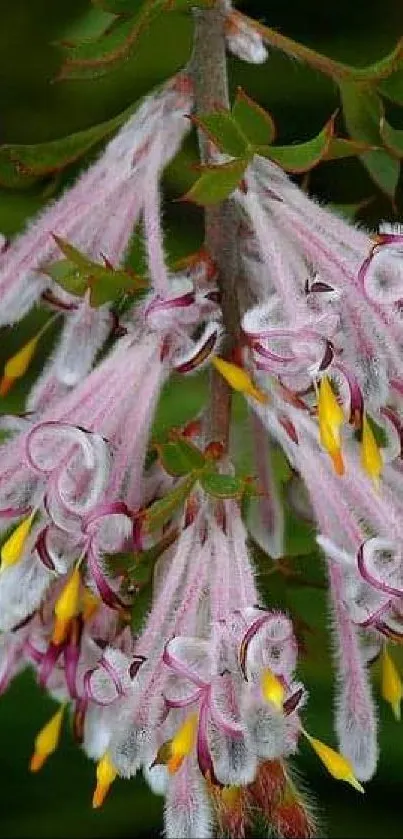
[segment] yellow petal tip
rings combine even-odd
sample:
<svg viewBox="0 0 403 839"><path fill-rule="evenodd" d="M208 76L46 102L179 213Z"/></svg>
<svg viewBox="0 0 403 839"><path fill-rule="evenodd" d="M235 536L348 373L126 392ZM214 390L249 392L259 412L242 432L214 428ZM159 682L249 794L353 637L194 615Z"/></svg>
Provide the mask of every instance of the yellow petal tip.
<svg viewBox="0 0 403 839"><path fill-rule="evenodd" d="M92 805L93 809L97 809L101 807L105 799L108 792L108 787L97 784L96 788L93 794Z"/></svg>
<svg viewBox="0 0 403 839"><path fill-rule="evenodd" d="M334 468L336 474L340 477L344 475L345 471L344 463L342 453L340 448L330 454Z"/></svg>
<svg viewBox="0 0 403 839"><path fill-rule="evenodd" d="M352 776L345 779L347 783L348 783L356 790L362 794L365 794L365 790L361 783L358 780L353 774Z"/></svg>
<svg viewBox="0 0 403 839"><path fill-rule="evenodd" d="M365 413L363 418L361 448L361 464L364 470L372 480L376 489L379 489L381 475L383 467L383 462L382 455L370 424Z"/></svg>
<svg viewBox="0 0 403 839"><path fill-rule="evenodd" d="M92 803L92 807L95 809L101 807L107 795L109 790L117 775L117 771L109 756L110 755L106 752L97 764L96 773L97 783L93 794Z"/></svg>
<svg viewBox="0 0 403 839"><path fill-rule="evenodd" d="M35 751L32 756L30 761L29 768L32 773L35 773L39 771L47 760L48 755L39 753L40 752Z"/></svg>
<svg viewBox="0 0 403 839"><path fill-rule="evenodd" d="M284 701L285 691L284 686L275 674L267 668L263 672L261 678L261 687L263 696L266 702L271 702L278 710L282 710Z"/></svg>
<svg viewBox="0 0 403 839"><path fill-rule="evenodd" d="M33 512L20 522L10 535L3 545L0 552L1 562L1 570L15 564L21 560L23 555L26 541L29 535L35 514L35 512Z"/></svg>
<svg viewBox="0 0 403 839"><path fill-rule="evenodd" d="M245 394L259 402L264 403L269 401L268 396L255 385L247 371L238 365L224 359L219 356L212 357L212 364L234 390Z"/></svg>
<svg viewBox="0 0 403 839"><path fill-rule="evenodd" d="M5 398L11 389L15 381L16 380L5 375L4 374L0 381L0 396Z"/></svg>

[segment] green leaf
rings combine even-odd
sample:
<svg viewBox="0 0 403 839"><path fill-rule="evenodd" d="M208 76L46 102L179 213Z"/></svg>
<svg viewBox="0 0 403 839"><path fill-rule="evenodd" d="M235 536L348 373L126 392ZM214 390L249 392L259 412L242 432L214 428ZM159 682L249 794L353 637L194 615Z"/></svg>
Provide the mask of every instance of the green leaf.
<svg viewBox="0 0 403 839"><path fill-rule="evenodd" d="M200 477L200 482L202 487L207 494L219 499L240 498L244 490L244 481L239 478L227 475L223 475L212 471L204 472Z"/></svg>
<svg viewBox="0 0 403 839"><path fill-rule="evenodd" d="M202 173L200 177L186 194L182 200L194 202L203 206L206 205L219 203L229 197L238 186L241 180L249 161L249 158L242 158L220 165L210 165L201 168Z"/></svg>
<svg viewBox="0 0 403 839"><path fill-rule="evenodd" d="M141 588L135 597L133 603L131 617L131 630L134 635L137 635L141 630L145 621L146 616L151 608L152 598L152 585L151 582Z"/></svg>
<svg viewBox="0 0 403 839"><path fill-rule="evenodd" d="M206 133L209 138L217 147L222 152L235 157L241 157L247 155L248 151L248 141L229 111L221 109L209 114L202 114L193 118L193 122Z"/></svg>
<svg viewBox="0 0 403 839"><path fill-rule="evenodd" d="M56 243L66 258L51 264L40 266L43 272L50 276L66 290L71 293L83 296L88 288L90 289L90 302L92 306L97 307L107 302L116 300L122 293L131 294L140 294L146 287L144 280L130 272L101 265L92 261L74 246L57 235L53 234Z"/></svg>
<svg viewBox="0 0 403 839"><path fill-rule="evenodd" d="M175 441L178 447L184 460L192 470L198 470L204 467L206 460L205 455L201 452L199 448L190 441L181 437Z"/></svg>
<svg viewBox="0 0 403 839"><path fill-rule="evenodd" d="M385 146L391 154L399 158L403 158L403 129L396 129L389 124L384 117L381 120L380 130L381 136Z"/></svg>
<svg viewBox="0 0 403 839"><path fill-rule="evenodd" d="M336 137L332 137L328 148L324 156L323 160L334 160L354 156L360 155L366 152L374 149L375 148L366 142Z"/></svg>
<svg viewBox="0 0 403 839"><path fill-rule="evenodd" d="M88 279L87 275L82 273L72 261L65 259L52 263L42 267L42 272L49 276L64 289L72 294L79 296L84 296L88 288Z"/></svg>
<svg viewBox="0 0 403 839"><path fill-rule="evenodd" d="M156 501L144 511L143 518L144 525L147 531L151 533L161 528L185 502L191 491L196 480L196 476L191 474L176 486L161 499Z"/></svg>
<svg viewBox="0 0 403 839"><path fill-rule="evenodd" d="M93 270L96 264L92 262L89 258L73 245L63 238L53 233L53 237L57 245L67 260L83 271L87 271L88 272Z"/></svg>
<svg viewBox="0 0 403 839"><path fill-rule="evenodd" d="M108 569L112 575L123 575L129 578L131 582L138 583L146 581L150 578L156 563L165 550L177 539L178 533L177 528L172 528L166 532L158 542L148 549L143 551L129 552L124 552L107 555L104 560L108 563Z"/></svg>
<svg viewBox="0 0 403 839"><path fill-rule="evenodd" d="M353 139L378 146L382 146L382 137L380 131L381 120L383 119L383 107L381 99L375 90L364 84L355 82L342 82L340 86L346 128ZM400 171L399 163L389 155L387 151L381 149L361 154L360 158L373 180L389 197L393 198L395 193Z"/></svg>
<svg viewBox="0 0 403 839"><path fill-rule="evenodd" d="M66 57L58 77L60 79L74 79L97 78L112 70L131 55L137 44L138 38L160 13L170 8L170 4L170 0L143 0L138 12L129 18L118 17L100 37L63 48ZM175 8L175 3L171 4Z"/></svg>
<svg viewBox="0 0 403 839"><path fill-rule="evenodd" d="M135 107L131 106L116 117L87 129L75 133L63 138L39 144L7 144L0 146L0 184L10 188L27 187L36 179L60 171L80 158L98 143L105 139L120 127L134 111Z"/></svg>
<svg viewBox="0 0 403 839"><path fill-rule="evenodd" d="M96 308L108 302L115 301L123 295L129 295L129 299L133 302L133 297L141 297L146 288L145 280L127 271L105 268L98 266L102 272L98 272L89 278L90 298L90 305Z"/></svg>
<svg viewBox="0 0 403 839"><path fill-rule="evenodd" d="M377 88L380 93L396 103L403 105L403 69L400 69L386 79L384 79L377 83Z"/></svg>
<svg viewBox="0 0 403 839"><path fill-rule="evenodd" d="M340 90L345 121L350 134L354 139L374 145L380 145L381 140L380 133L380 121L383 115L383 109L381 100L376 91L367 85L354 82L343 82L340 86Z"/></svg>
<svg viewBox="0 0 403 839"><path fill-rule="evenodd" d="M59 74L58 79L74 79L97 78L108 72L128 57L135 45L141 31L148 21L148 17L143 10L135 18L125 19L118 18L112 25L107 32L97 39L85 41L72 46L62 48L66 57Z"/></svg>
<svg viewBox="0 0 403 839"><path fill-rule="evenodd" d="M177 440L158 445L157 449L164 469L172 476L184 476L195 470L201 469L205 464L205 458L201 451L191 443L183 439Z"/></svg>
<svg viewBox="0 0 403 839"><path fill-rule="evenodd" d="M262 145L271 144L275 136L275 126L272 117L268 113L249 97L245 93L242 88L238 87L235 102L232 109L232 115L240 129L252 145Z"/></svg>
<svg viewBox="0 0 403 839"><path fill-rule="evenodd" d="M357 82L371 82L384 80L397 71L403 69L403 37L401 37L391 52L376 62L363 68L354 68L354 77Z"/></svg>
<svg viewBox="0 0 403 839"><path fill-rule="evenodd" d="M255 146L255 152L272 160L287 172L294 173L300 173L308 171L324 159L328 151L333 134L334 122L333 116L317 136L310 140L299 144L284 146Z"/></svg>
<svg viewBox="0 0 403 839"><path fill-rule="evenodd" d="M130 571L130 582L134 585L141 587L151 582L153 573L153 564L140 561L137 565L132 564Z"/></svg>

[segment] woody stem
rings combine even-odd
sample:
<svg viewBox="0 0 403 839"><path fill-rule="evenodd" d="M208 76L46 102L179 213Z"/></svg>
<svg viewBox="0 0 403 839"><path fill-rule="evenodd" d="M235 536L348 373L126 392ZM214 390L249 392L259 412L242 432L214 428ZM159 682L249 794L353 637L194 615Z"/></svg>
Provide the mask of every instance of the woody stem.
<svg viewBox="0 0 403 839"><path fill-rule="evenodd" d="M194 10L195 27L193 52L191 66L195 89L196 114L207 113L218 107L229 108L228 83L225 38L225 14L222 0L218 0L214 8ZM238 274L237 219L234 204L229 200L205 207L205 245L217 268L225 337L220 353L226 357L230 358L239 335L239 311L236 285ZM225 453L228 452L231 408L231 390L223 378L212 368L210 386L210 401L205 435L211 440L222 442ZM207 137L199 131L199 143L202 163L213 162L214 149Z"/></svg>

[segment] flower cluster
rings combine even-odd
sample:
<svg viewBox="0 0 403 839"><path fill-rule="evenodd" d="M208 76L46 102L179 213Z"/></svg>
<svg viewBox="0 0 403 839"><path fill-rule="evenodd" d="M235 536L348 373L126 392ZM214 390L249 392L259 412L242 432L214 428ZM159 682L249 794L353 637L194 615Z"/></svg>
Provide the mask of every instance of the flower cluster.
<svg viewBox="0 0 403 839"><path fill-rule="evenodd" d="M385 642L403 639L402 495L401 491L403 427L400 416L403 393L401 305L403 298L402 231L384 225L376 236L360 230L308 198L277 166L255 155L231 200L237 229L243 289L239 297L242 334L233 359L218 356L224 331L215 263L204 249L174 270L166 265L161 224L160 175L185 138L193 105L191 79L183 72L145 100L92 167L0 255L1 325L14 324L38 302L65 319L58 345L28 397L25 415L3 417L0 468L0 524L2 535L0 578L0 690L28 664L61 707L37 736L30 769L37 771L57 746L64 714L70 709L75 737L97 766L93 806L100 806L117 774L128 779L141 769L154 792L164 795L167 837L247 836L257 815L279 836L313 837L315 823L291 776L288 760L305 737L332 776L360 790L376 769L377 722L366 665L382 650L384 696L398 718L403 686ZM265 609L256 585L238 491L229 491L234 468L203 420L188 434L198 466L168 468L149 445L158 398L172 371L185 375L208 364L249 401L259 491L250 501L249 521L254 538L275 560L283 555L284 513L271 469L270 445L279 445L309 494L306 513L317 528L317 541L327 559L337 675L336 727L340 754L306 732L301 717L308 693L296 676L298 645L291 618L279 610ZM90 290L81 296L65 289L49 269L66 243L112 272L123 262L135 224L142 222L149 286L141 300L127 299L119 315L111 301L93 307ZM229 47L241 57L258 63L267 57L259 36L240 28L227 3L226 35ZM43 330L6 362L0 389L2 397L27 370ZM153 590L141 627L130 624L146 586ZM136 569L147 566L147 586L131 574L130 558Z"/></svg>

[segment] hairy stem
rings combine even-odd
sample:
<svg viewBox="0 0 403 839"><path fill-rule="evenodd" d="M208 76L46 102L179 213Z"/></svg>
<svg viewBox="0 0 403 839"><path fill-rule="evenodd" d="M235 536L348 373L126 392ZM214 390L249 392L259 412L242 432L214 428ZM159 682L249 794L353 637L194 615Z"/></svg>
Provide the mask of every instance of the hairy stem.
<svg viewBox="0 0 403 839"><path fill-rule="evenodd" d="M194 46L191 67L195 88L196 114L210 112L217 106L228 108L229 102L224 24L225 17L221 1L213 9L199 10L194 10L195 22ZM229 199L220 204L207 207L205 213L205 244L218 269L218 283L220 291L224 326L226 335L222 352L226 357L230 357L239 333L239 312L236 286L238 275L237 220L234 205ZM220 441L224 445L224 450L228 452L231 403L231 391L224 379L215 370L211 370L211 396L206 435L210 440ZM199 133L199 139L202 162L207 163L213 159L214 150L206 137Z"/></svg>

